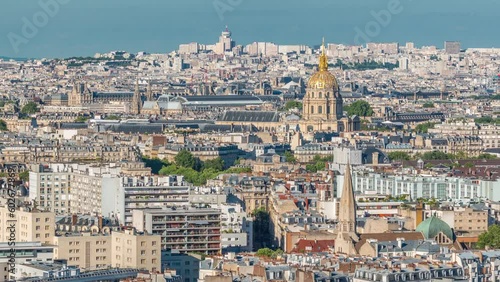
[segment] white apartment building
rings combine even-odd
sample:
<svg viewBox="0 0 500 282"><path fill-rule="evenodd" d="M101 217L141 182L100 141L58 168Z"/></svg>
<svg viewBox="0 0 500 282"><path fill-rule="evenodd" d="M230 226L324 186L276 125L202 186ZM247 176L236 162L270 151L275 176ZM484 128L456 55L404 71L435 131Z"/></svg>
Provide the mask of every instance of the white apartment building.
<svg viewBox="0 0 500 282"><path fill-rule="evenodd" d="M413 174L409 172L399 175L378 173L358 170L352 173L353 186L355 193L368 194L377 194L397 196L408 195L413 199L422 198L428 198L460 200L479 198L486 198L495 201L500 201L500 181L475 178L449 177L445 175L437 175ZM343 185L343 175L338 175L338 185Z"/></svg>
<svg viewBox="0 0 500 282"><path fill-rule="evenodd" d="M223 252L232 251L237 252L252 251L253 247L253 222L251 217L249 217L240 204L221 204L221 205L212 206L221 210L221 243Z"/></svg>

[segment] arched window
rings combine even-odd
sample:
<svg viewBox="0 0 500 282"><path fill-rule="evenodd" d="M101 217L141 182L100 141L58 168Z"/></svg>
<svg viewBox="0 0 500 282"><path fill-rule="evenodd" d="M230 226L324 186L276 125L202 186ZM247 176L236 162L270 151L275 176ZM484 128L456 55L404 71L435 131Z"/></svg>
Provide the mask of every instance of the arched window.
<svg viewBox="0 0 500 282"><path fill-rule="evenodd" d="M325 96L327 99L330 95L330 93L328 91Z"/></svg>
<svg viewBox="0 0 500 282"><path fill-rule="evenodd" d="M310 95L311 98L314 98L314 92L311 92Z"/></svg>
<svg viewBox="0 0 500 282"><path fill-rule="evenodd" d="M322 106L318 106L318 114L322 114Z"/></svg>
<svg viewBox="0 0 500 282"><path fill-rule="evenodd" d="M311 106L311 110L310 113L313 114L314 114L314 106Z"/></svg>

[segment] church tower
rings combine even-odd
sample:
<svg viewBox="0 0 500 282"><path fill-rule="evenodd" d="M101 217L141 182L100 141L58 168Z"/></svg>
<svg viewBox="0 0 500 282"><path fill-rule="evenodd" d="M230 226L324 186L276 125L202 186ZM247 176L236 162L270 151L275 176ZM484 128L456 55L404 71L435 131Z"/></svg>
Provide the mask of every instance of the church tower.
<svg viewBox="0 0 500 282"><path fill-rule="evenodd" d="M151 81L149 81L147 86L146 99L148 101L153 101L153 95Z"/></svg>
<svg viewBox="0 0 500 282"><path fill-rule="evenodd" d="M142 104L141 93L140 94L138 79L136 82L135 90L133 96L130 112L133 114L140 114L142 108Z"/></svg>
<svg viewBox="0 0 500 282"><path fill-rule="evenodd" d="M79 106L88 105L93 103L93 95L92 93L87 87L84 83L80 83L74 82L73 88L71 92L68 96L68 105L71 106Z"/></svg>
<svg viewBox="0 0 500 282"><path fill-rule="evenodd" d="M338 122L343 118L343 102L336 77L328 70L328 59L325 50L324 39L323 41L319 62L318 71L312 75L308 82L305 96L303 100L303 127L302 131L310 131L314 130L323 131L343 131Z"/></svg>
<svg viewBox="0 0 500 282"><path fill-rule="evenodd" d="M353 188L350 163L348 163L345 170L343 187L341 199L340 198L339 212L337 228L337 237L335 241L335 252L350 255L358 254L353 244L359 240L356 230L356 205Z"/></svg>

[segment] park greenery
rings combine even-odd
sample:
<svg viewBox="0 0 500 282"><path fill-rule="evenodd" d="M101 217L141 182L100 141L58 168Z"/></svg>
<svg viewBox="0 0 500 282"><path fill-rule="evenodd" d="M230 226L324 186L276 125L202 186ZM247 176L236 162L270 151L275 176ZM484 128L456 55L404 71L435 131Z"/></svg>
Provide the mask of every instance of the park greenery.
<svg viewBox="0 0 500 282"><path fill-rule="evenodd" d="M285 151L284 155L286 162L295 163L296 163L296 159L294 155L291 151Z"/></svg>
<svg viewBox="0 0 500 282"><path fill-rule="evenodd" d="M356 63L344 63L342 60L338 59L336 63L331 66L341 68L345 70L349 69L358 70L368 70L381 69L385 69L392 70L398 67L399 67L399 63L382 63L371 60L366 60L362 62Z"/></svg>
<svg viewBox="0 0 500 282"><path fill-rule="evenodd" d="M489 227L488 231L480 235L476 244L476 248L483 249L488 248L492 249L496 249L500 248L500 226L496 224Z"/></svg>
<svg viewBox="0 0 500 282"><path fill-rule="evenodd" d="M20 181L21 180L25 182L29 180L29 172L30 171L26 170L24 171L20 173L19 174Z"/></svg>
<svg viewBox="0 0 500 282"><path fill-rule="evenodd" d="M423 104L423 108L433 108L435 107L433 102L426 102Z"/></svg>
<svg viewBox="0 0 500 282"><path fill-rule="evenodd" d="M109 115L104 118L106 120L120 120L122 119L118 116L114 115Z"/></svg>
<svg viewBox="0 0 500 282"><path fill-rule="evenodd" d="M299 109L297 110L301 111L303 107L303 104L300 102L294 100L290 100L292 101L289 101L285 104L284 109L287 111L295 109Z"/></svg>
<svg viewBox="0 0 500 282"><path fill-rule="evenodd" d="M202 185L206 184L208 180L216 178L218 175L228 173L251 173L251 168L242 168L234 167L225 169L224 161L219 157L211 160L203 161L196 157L186 150L181 150L176 156L173 163L171 163L165 160L144 158L143 159L147 167L151 167L152 173L162 175L180 175L184 176L185 180L195 185Z"/></svg>
<svg viewBox="0 0 500 282"><path fill-rule="evenodd" d="M428 122L419 124L415 127L415 131L418 133L428 133L428 130L434 128L434 127L436 123Z"/></svg>
<svg viewBox="0 0 500 282"><path fill-rule="evenodd" d="M276 258L282 255L283 253L283 251L281 249L273 250L269 248L262 248L257 250L256 255L257 256L261 257Z"/></svg>
<svg viewBox="0 0 500 282"><path fill-rule="evenodd" d="M21 113L24 114L28 115L30 114L34 114L39 111L37 104L34 102L29 102L21 109Z"/></svg>
<svg viewBox="0 0 500 282"><path fill-rule="evenodd" d="M493 118L489 116L484 116L486 117L476 118L474 121L478 124L500 124L500 118Z"/></svg>
<svg viewBox="0 0 500 282"><path fill-rule="evenodd" d="M312 163L310 163L306 165L306 169L308 172L312 172L312 173L323 170L326 168L326 162L333 161L333 156L322 157L319 155L315 155L311 162Z"/></svg>
<svg viewBox="0 0 500 282"><path fill-rule="evenodd" d="M75 120L74 122L79 123L84 123L90 119L90 117L84 116L78 116Z"/></svg>
<svg viewBox="0 0 500 282"><path fill-rule="evenodd" d="M348 115L351 116L356 115L362 117L372 116L374 112L370 105L367 101L361 100L359 100L349 105L344 106L344 111L347 111Z"/></svg>
<svg viewBox="0 0 500 282"><path fill-rule="evenodd" d="M4 120L0 120L0 131L8 131L7 124Z"/></svg>

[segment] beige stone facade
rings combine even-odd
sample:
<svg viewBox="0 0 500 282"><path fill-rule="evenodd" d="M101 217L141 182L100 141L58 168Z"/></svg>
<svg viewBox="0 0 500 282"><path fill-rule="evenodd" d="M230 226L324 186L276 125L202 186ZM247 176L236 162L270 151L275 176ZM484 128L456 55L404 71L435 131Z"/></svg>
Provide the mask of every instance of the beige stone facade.
<svg viewBox="0 0 500 282"><path fill-rule="evenodd" d="M115 267L145 269L152 271L161 269L161 237L158 235L148 235L141 233L137 233L132 229L121 232L114 232L110 235L82 233L54 237L54 244L57 245L54 254L55 259L66 259L69 266L77 266L81 268L88 269L105 268L110 266Z"/></svg>
<svg viewBox="0 0 500 282"><path fill-rule="evenodd" d="M8 207L0 207L0 242L8 242L11 237L9 227L11 224L15 224L15 242L41 242L44 244L52 244L54 236L55 222L55 214L51 212L41 211L37 209L25 208L20 208L13 212L14 218L10 217L10 213Z"/></svg>

